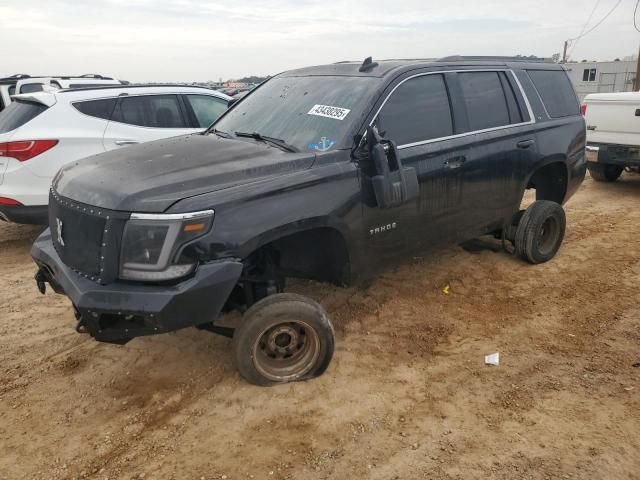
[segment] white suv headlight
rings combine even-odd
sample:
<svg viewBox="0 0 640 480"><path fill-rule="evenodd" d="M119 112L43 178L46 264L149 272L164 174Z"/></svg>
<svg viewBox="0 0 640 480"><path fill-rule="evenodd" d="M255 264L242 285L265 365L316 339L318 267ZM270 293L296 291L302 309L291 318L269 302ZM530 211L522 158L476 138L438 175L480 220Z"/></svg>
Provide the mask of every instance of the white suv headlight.
<svg viewBox="0 0 640 480"><path fill-rule="evenodd" d="M192 272L197 264L191 263L175 264L179 253L185 245L209 232L213 223L214 213L213 209L204 211L181 214L148 214L132 213L125 227L122 242L120 261L120 278L128 280L149 281L163 281L182 277Z"/></svg>

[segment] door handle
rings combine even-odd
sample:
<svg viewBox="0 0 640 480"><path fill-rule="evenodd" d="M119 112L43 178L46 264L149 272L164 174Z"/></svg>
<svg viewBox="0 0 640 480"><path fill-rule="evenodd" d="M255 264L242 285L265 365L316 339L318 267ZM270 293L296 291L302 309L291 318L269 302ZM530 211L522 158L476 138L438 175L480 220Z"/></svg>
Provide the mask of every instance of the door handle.
<svg viewBox="0 0 640 480"><path fill-rule="evenodd" d="M446 160L443 164L444 168L450 169L454 169L459 168L466 162L466 157L464 156L457 156Z"/></svg>
<svg viewBox="0 0 640 480"><path fill-rule="evenodd" d="M141 142L134 140L117 140L116 139L115 144L119 146L123 146L130 145L138 144Z"/></svg>
<svg viewBox="0 0 640 480"><path fill-rule="evenodd" d="M534 145L535 141L532 139L526 139L528 140L524 140L517 142L517 147L523 149L529 148L530 146Z"/></svg>

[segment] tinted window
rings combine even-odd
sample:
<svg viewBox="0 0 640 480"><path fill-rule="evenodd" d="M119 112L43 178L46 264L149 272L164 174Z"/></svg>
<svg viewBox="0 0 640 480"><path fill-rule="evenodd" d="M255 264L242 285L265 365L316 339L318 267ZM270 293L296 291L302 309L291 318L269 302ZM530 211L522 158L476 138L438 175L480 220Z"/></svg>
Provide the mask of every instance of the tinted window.
<svg viewBox="0 0 640 480"><path fill-rule="evenodd" d="M453 125L448 95L442 75L425 75L408 80L400 85L389 98L380 112L377 119L377 126L382 135L400 145L404 145L416 142L453 135Z"/></svg>
<svg viewBox="0 0 640 480"><path fill-rule="evenodd" d="M20 89L20 93L31 93L43 91L43 85L41 84L35 83L33 84L26 84L21 86Z"/></svg>
<svg viewBox="0 0 640 480"><path fill-rule="evenodd" d="M181 111L178 99L176 95L149 95L147 96L138 96L122 98L117 105L112 120L133 125L157 128L188 128Z"/></svg>
<svg viewBox="0 0 640 480"><path fill-rule="evenodd" d="M73 106L82 113L90 116L102 119L109 120L114 109L117 101L116 99L102 99L100 100L96 100L74 103Z"/></svg>
<svg viewBox="0 0 640 480"><path fill-rule="evenodd" d="M0 114L0 134L11 131L25 124L47 109L46 105L18 100L8 105Z"/></svg>
<svg viewBox="0 0 640 480"><path fill-rule="evenodd" d="M507 125L520 121L511 122L508 105L498 72L467 72L458 74L467 110L470 131L479 130Z"/></svg>
<svg viewBox="0 0 640 480"><path fill-rule="evenodd" d="M206 128L210 126L227 108L227 102L216 97L204 95L188 95L184 97L187 98L193 110L199 127Z"/></svg>
<svg viewBox="0 0 640 480"><path fill-rule="evenodd" d="M528 73L543 102L546 109L551 118L555 118L580 114L580 110L574 90L565 72L561 70L550 71L538 70L529 70Z"/></svg>
<svg viewBox="0 0 640 480"><path fill-rule="evenodd" d="M513 85L505 72L499 72L499 77L501 81L507 104L510 122L511 124L523 122L523 113L518 103ZM529 120L528 115L525 115L527 121Z"/></svg>

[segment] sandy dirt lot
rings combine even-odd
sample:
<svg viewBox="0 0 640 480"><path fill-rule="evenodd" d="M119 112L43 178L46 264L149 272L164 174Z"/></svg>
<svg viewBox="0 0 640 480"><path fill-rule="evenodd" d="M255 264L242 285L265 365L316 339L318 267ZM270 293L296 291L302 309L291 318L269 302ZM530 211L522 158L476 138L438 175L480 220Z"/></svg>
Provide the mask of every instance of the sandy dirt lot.
<svg viewBox="0 0 640 480"><path fill-rule="evenodd" d="M500 251L454 247L426 255L381 276L367 289L342 289L316 284L299 284L294 288L321 301L332 315L338 332L337 352L325 376L310 382L264 389L247 385L231 367L229 339L191 329L153 338L139 338L124 346L100 344L73 331L74 320L68 300L51 292L42 297L35 288L29 250L37 228L0 224L0 478L193 479L565 479L640 479L640 368L632 366L640 361L640 176L626 174L616 184L599 184L588 180L567 206L568 235L557 257L546 265L530 266ZM496 351L502 356L499 368L484 366L484 355ZM449 296L441 291L449 283Z"/></svg>

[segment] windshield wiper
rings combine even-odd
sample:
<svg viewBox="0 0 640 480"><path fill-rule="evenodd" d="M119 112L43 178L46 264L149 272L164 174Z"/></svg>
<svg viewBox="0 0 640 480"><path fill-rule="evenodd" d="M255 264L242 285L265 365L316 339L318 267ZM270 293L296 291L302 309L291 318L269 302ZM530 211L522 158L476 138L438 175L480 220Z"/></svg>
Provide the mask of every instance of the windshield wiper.
<svg viewBox="0 0 640 480"><path fill-rule="evenodd" d="M273 145L282 149L289 152L299 152L296 148L290 145L283 140L268 136L265 136L257 132L250 133L248 132L240 132L238 131L234 134L239 137L243 137L252 138L258 141L261 141Z"/></svg>
<svg viewBox="0 0 640 480"><path fill-rule="evenodd" d="M233 136L227 132L222 131L214 128L211 132L223 138L230 138Z"/></svg>

